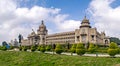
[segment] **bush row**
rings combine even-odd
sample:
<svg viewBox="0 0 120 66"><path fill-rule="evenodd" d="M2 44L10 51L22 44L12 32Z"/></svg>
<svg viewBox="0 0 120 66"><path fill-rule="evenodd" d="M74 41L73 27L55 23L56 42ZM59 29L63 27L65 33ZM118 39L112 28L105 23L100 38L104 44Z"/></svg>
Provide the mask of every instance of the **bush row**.
<svg viewBox="0 0 120 66"><path fill-rule="evenodd" d="M0 50L6 51L7 50L6 46L0 46Z"/></svg>
<svg viewBox="0 0 120 66"><path fill-rule="evenodd" d="M44 52L47 51L51 51L51 47L49 45L45 47L44 45L38 46L34 45L30 47L31 48L24 46L20 46L19 49L21 51L27 51L28 48L29 50L30 48L31 52L38 51Z"/></svg>
<svg viewBox="0 0 120 66"><path fill-rule="evenodd" d="M9 46L11 47L7 49L7 47L5 46L0 46L0 50L4 50L3 51L14 49L14 47L13 46Z"/></svg>
<svg viewBox="0 0 120 66"><path fill-rule="evenodd" d="M31 46L30 50L33 52L37 50L38 51L44 52L47 51L54 51L58 54L61 54L63 52L68 51L66 52L77 53L78 55L82 55L86 53L86 52L91 53L97 53L95 52L100 53L107 53L111 56L115 56L116 54L120 53L120 49L118 47L116 43L111 42L109 47L103 48L100 47L100 48L97 46L91 43L90 43L88 48L85 48L84 44L82 43L70 45L68 46L67 44L67 48L65 45L57 44L55 46L51 45L46 45L34 46L36 45L32 46ZM27 51L28 48L25 46L21 46L19 47L20 51Z"/></svg>

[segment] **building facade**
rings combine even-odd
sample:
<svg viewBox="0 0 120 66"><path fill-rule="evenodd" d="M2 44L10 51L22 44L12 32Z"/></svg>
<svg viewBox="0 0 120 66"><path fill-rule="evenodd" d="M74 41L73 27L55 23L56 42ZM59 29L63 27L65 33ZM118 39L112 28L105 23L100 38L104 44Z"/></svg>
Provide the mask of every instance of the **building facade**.
<svg viewBox="0 0 120 66"><path fill-rule="evenodd" d="M110 42L109 37L106 37L106 34L103 32L99 33L96 28L92 28L90 25L90 24L89 20L85 17L87 16L85 16L81 23L81 24L78 29L76 29L73 31L58 33L52 34L48 34L48 31L45 25L44 26L44 22L42 21L40 26L39 27L36 34L34 31L30 34L28 35L28 39L24 39L22 40L22 44L20 45L24 45L28 46L33 45L37 44L35 45L46 44L55 44L59 43L60 44L64 44L68 43L71 44L78 43L82 43L86 44L87 43L91 43L103 45L108 45Z"/></svg>

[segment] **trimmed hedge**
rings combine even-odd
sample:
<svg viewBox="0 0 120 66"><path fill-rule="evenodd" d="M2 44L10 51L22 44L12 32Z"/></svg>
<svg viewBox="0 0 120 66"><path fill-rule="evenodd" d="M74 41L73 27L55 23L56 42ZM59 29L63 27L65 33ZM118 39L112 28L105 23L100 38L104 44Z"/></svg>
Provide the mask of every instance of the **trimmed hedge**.
<svg viewBox="0 0 120 66"><path fill-rule="evenodd" d="M107 51L110 56L113 57L117 54L118 54L118 50L119 52L117 44L113 42L111 42L109 47L108 51Z"/></svg>
<svg viewBox="0 0 120 66"><path fill-rule="evenodd" d="M27 47L25 46L23 46L22 49L23 51L27 51Z"/></svg>
<svg viewBox="0 0 120 66"><path fill-rule="evenodd" d="M96 49L96 46L95 48L94 44L91 43L88 49L88 50L90 53L94 53Z"/></svg>
<svg viewBox="0 0 120 66"><path fill-rule="evenodd" d="M49 44L48 46L47 44L46 51L50 51L51 50L51 46Z"/></svg>
<svg viewBox="0 0 120 66"><path fill-rule="evenodd" d="M57 44L55 50L57 54L61 54L63 51L62 46L59 44Z"/></svg>
<svg viewBox="0 0 120 66"><path fill-rule="evenodd" d="M38 46L37 49L37 51L40 51L41 46Z"/></svg>
<svg viewBox="0 0 120 66"><path fill-rule="evenodd" d="M73 44L70 50L73 54L74 53L76 52L76 44Z"/></svg>
<svg viewBox="0 0 120 66"><path fill-rule="evenodd" d="M45 51L45 47L43 45L40 47L40 51L44 53Z"/></svg>
<svg viewBox="0 0 120 66"><path fill-rule="evenodd" d="M33 46L31 46L31 50L33 53L36 49L36 48L33 44Z"/></svg>
<svg viewBox="0 0 120 66"><path fill-rule="evenodd" d="M78 43L80 44L77 44L76 51L77 54L81 56L85 54L86 51L84 45L82 43Z"/></svg>
<svg viewBox="0 0 120 66"><path fill-rule="evenodd" d="M6 46L2 46L1 50L2 49L4 51L8 50L7 49Z"/></svg>
<svg viewBox="0 0 120 66"><path fill-rule="evenodd" d="M118 52L118 50L116 49L108 49L108 54L112 57L114 57Z"/></svg>
<svg viewBox="0 0 120 66"><path fill-rule="evenodd" d="M19 50L22 51L22 46L21 47L20 45Z"/></svg>

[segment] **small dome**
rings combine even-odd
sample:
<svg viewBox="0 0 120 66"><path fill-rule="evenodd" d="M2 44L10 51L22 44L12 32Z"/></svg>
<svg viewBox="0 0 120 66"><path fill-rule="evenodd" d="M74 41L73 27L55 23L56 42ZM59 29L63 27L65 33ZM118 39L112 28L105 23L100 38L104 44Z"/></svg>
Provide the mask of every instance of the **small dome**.
<svg viewBox="0 0 120 66"><path fill-rule="evenodd" d="M28 37L32 36L30 35L29 33Z"/></svg>
<svg viewBox="0 0 120 66"><path fill-rule="evenodd" d="M34 31L33 33L32 31L31 36L35 36L36 35Z"/></svg>
<svg viewBox="0 0 120 66"><path fill-rule="evenodd" d="M31 34L29 34L28 37L31 37Z"/></svg>
<svg viewBox="0 0 120 66"><path fill-rule="evenodd" d="M86 15L82 21L80 28L83 27L87 27L91 28L89 20L86 18Z"/></svg>
<svg viewBox="0 0 120 66"><path fill-rule="evenodd" d="M82 23L86 23L90 24L88 19L86 17L86 15L82 21Z"/></svg>
<svg viewBox="0 0 120 66"><path fill-rule="evenodd" d="M40 28L46 28L45 24L44 26L44 21L42 19L41 24L39 27Z"/></svg>

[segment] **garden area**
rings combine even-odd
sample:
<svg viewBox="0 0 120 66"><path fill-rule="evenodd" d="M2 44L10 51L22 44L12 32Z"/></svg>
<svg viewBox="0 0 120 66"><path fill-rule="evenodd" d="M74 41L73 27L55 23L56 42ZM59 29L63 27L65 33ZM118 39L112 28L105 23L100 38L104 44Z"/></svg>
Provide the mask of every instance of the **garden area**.
<svg viewBox="0 0 120 66"><path fill-rule="evenodd" d="M43 53L39 52L33 52L17 51L0 51L0 65L3 66L120 66L120 58L116 58L104 57L93 57L77 56L71 56L63 55L55 54L57 55Z"/></svg>
<svg viewBox="0 0 120 66"><path fill-rule="evenodd" d="M23 46L17 47L18 51L14 51L14 47L10 46L10 47L8 50L5 46L1 46L0 49L0 65L3 66L23 66L21 65L26 66L120 66L120 58L115 56L117 53L119 56L120 50L120 49L117 45L116 43L112 42L111 41L110 46L101 47L97 45L95 45L91 43L89 44L88 48L85 48L84 44L80 43L79 44L75 44L67 45L69 44L63 45L59 44L53 45L42 45L36 46L38 45L28 46ZM107 54L110 56L108 57L100 57L96 56L92 57L85 56L85 54ZM64 52L65 53L69 53L72 55L66 55L60 54ZM47 52L51 52L51 54L49 53L45 53ZM73 55L73 54L77 54L78 55ZM11 51L12 49L13 51Z"/></svg>
<svg viewBox="0 0 120 66"><path fill-rule="evenodd" d="M16 47L17 49L19 49L19 51L28 51L28 50L32 52L37 51L43 52L43 53L47 51L48 52L55 52L56 54L60 54L64 52L67 53L71 53L72 56L73 53L77 53L76 54L81 56L85 54L108 54L112 57L115 57L116 54L120 54L120 49L116 43L112 42L111 42L109 46L102 46L102 47L96 44L89 43L87 47L84 46L86 45L82 43L74 44L60 44L46 45L45 44L41 45L26 46L22 46ZM0 46L0 50L7 51L5 50L10 50L14 49L15 47L11 46L10 47L10 48L5 47L7 46Z"/></svg>

